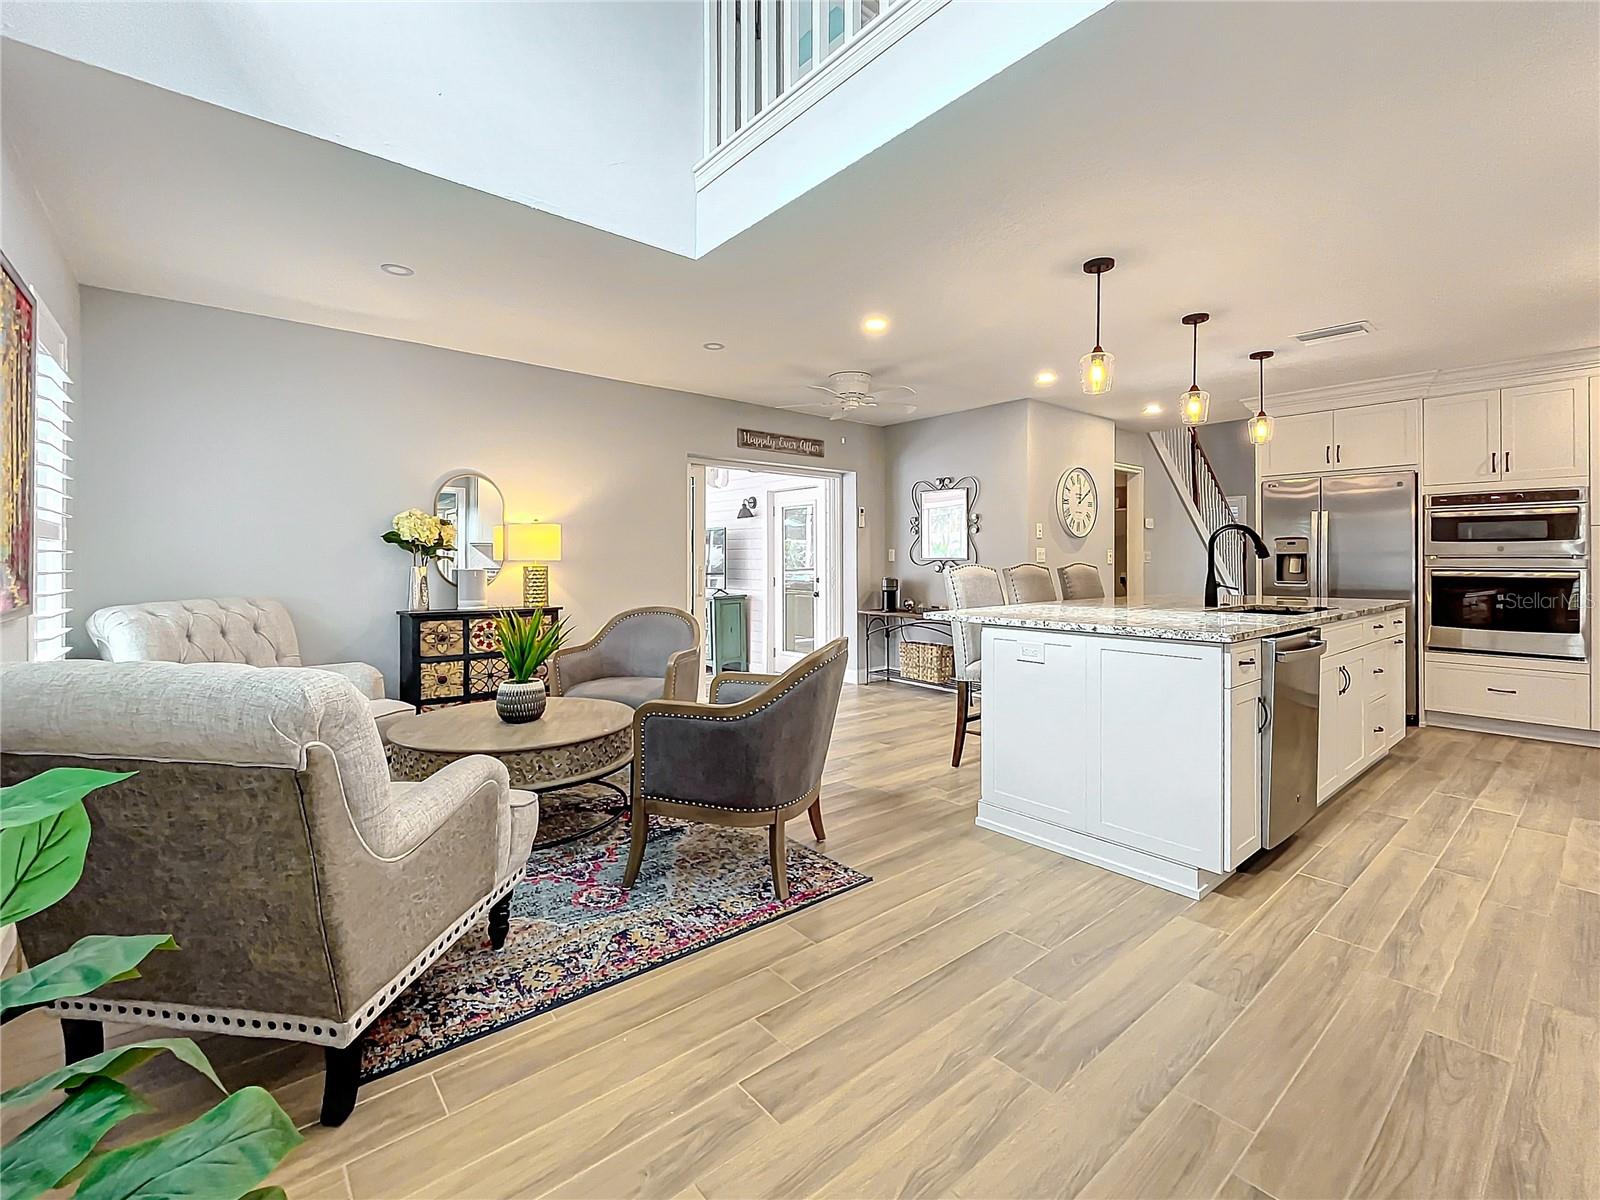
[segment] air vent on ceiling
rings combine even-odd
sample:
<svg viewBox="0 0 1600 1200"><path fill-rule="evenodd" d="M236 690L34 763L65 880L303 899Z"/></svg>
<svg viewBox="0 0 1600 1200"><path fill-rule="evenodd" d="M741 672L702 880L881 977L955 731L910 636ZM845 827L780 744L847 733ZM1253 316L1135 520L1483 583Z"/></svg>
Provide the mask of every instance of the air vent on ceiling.
<svg viewBox="0 0 1600 1200"><path fill-rule="evenodd" d="M1295 334L1295 339L1303 344L1314 344L1367 335L1375 330L1369 321L1358 321Z"/></svg>

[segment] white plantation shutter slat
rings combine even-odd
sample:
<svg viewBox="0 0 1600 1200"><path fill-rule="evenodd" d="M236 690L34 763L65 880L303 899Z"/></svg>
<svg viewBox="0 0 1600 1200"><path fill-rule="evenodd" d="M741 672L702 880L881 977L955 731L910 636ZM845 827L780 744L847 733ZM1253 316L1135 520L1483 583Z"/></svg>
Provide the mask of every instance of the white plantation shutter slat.
<svg viewBox="0 0 1600 1200"><path fill-rule="evenodd" d="M71 614L67 538L72 478L70 447L72 439L67 430L72 420L71 380L65 367L67 347L59 327L41 307L39 311L39 337L36 344L35 469L35 530L32 626L32 657L36 660L51 660L66 657Z"/></svg>

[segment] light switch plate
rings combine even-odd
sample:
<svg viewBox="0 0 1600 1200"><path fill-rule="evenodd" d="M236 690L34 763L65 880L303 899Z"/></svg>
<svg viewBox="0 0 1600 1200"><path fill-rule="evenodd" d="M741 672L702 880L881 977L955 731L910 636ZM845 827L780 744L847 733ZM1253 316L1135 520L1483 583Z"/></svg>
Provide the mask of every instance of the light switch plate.
<svg viewBox="0 0 1600 1200"><path fill-rule="evenodd" d="M1148 530L1153 530L1156 526L1155 519L1147 516L1144 520L1144 528Z"/></svg>
<svg viewBox="0 0 1600 1200"><path fill-rule="evenodd" d="M1046 563L1046 552L1044 548L1036 548L1035 555L1035 562L1042 565Z"/></svg>
<svg viewBox="0 0 1600 1200"><path fill-rule="evenodd" d="M896 561L896 551L893 547L888 550L888 560L891 564Z"/></svg>
<svg viewBox="0 0 1600 1200"><path fill-rule="evenodd" d="M1115 561L1115 557L1114 548L1106 550L1106 562L1111 565L1114 565Z"/></svg>
<svg viewBox="0 0 1600 1200"><path fill-rule="evenodd" d="M1044 536L1044 527L1043 523L1036 523L1036 532L1035 534L1036 540L1042 540Z"/></svg>
<svg viewBox="0 0 1600 1200"><path fill-rule="evenodd" d="M867 525L866 509L863 507L858 507L858 528L865 529Z"/></svg>

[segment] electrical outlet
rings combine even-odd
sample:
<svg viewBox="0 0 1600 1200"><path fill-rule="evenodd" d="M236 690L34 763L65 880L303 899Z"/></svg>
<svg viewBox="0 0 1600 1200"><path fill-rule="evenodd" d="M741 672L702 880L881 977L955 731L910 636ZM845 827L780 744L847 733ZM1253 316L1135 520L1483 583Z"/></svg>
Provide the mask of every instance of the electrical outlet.
<svg viewBox="0 0 1600 1200"><path fill-rule="evenodd" d="M1035 562L1042 565L1046 563L1046 551L1042 548L1037 548L1035 552Z"/></svg>
<svg viewBox="0 0 1600 1200"><path fill-rule="evenodd" d="M1035 534L1036 540L1043 540L1044 536L1044 527L1043 523L1036 523L1036 532Z"/></svg>
<svg viewBox="0 0 1600 1200"><path fill-rule="evenodd" d="M893 564L896 560L896 550L891 547L888 551L888 561Z"/></svg>
<svg viewBox="0 0 1600 1200"><path fill-rule="evenodd" d="M1114 548L1106 550L1106 562L1111 565L1115 565L1115 557Z"/></svg>

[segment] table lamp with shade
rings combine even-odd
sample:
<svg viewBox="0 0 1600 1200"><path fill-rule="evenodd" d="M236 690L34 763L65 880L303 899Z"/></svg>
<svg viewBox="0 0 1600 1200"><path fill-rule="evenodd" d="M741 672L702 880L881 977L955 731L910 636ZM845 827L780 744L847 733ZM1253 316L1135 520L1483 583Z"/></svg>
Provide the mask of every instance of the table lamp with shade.
<svg viewBox="0 0 1600 1200"><path fill-rule="evenodd" d="M493 557L504 564L523 563L523 607L547 607L549 602L548 563L562 560L561 524L548 522L508 523L494 527L493 542Z"/></svg>

